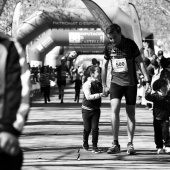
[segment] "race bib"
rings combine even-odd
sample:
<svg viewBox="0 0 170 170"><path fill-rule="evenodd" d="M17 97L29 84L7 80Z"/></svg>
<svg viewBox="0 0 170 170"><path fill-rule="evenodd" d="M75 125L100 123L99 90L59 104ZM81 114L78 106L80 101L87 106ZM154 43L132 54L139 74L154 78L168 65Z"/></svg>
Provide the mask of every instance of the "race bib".
<svg viewBox="0 0 170 170"><path fill-rule="evenodd" d="M127 72L128 71L126 59L125 58L119 59L114 58L112 61L113 71L116 72Z"/></svg>

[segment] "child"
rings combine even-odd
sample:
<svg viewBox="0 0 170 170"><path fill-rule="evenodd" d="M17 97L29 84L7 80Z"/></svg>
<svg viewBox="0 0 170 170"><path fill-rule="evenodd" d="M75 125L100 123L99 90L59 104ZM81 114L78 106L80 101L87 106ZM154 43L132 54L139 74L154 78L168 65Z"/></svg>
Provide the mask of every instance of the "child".
<svg viewBox="0 0 170 170"><path fill-rule="evenodd" d="M153 90L156 91L152 94L150 88L146 89L145 96L146 100L154 102L153 103L153 122L155 137L155 142L158 154L165 153L170 153L170 146L169 127L170 108L170 96L167 95L168 89L168 84L166 80L162 79L157 79L153 84ZM163 146L165 146L165 150L164 151Z"/></svg>
<svg viewBox="0 0 170 170"><path fill-rule="evenodd" d="M98 125L99 127L99 121L100 117L101 97L105 97L103 93L102 92L102 85L100 81L99 82L100 75L100 71L99 67L95 66L90 66L87 70L85 74L84 84L83 85L83 89L84 97L82 103L82 115L84 127L83 136L83 147L86 151L87 150L89 149L88 138L91 131L92 129L92 152L97 153L99 153L100 152L97 146L98 142L98 138L99 130Z"/></svg>
<svg viewBox="0 0 170 170"><path fill-rule="evenodd" d="M75 83L75 97L74 101L78 101L76 102L79 103L80 91L80 90L82 86L82 82L80 78L80 76L78 73L76 76L76 79L72 82Z"/></svg>

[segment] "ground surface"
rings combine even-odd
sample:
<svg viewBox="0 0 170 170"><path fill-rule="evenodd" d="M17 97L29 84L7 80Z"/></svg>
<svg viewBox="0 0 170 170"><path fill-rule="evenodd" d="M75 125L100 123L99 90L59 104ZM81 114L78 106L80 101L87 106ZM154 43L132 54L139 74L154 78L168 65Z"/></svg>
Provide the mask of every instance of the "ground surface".
<svg viewBox="0 0 170 170"><path fill-rule="evenodd" d="M60 104L57 93L59 92L54 87L51 92L51 102L47 104L44 104L42 94L38 94L33 98L31 110L27 122L20 140L24 153L24 158L23 170L74 170L99 169L103 170L108 169L123 169L127 170L138 169L170 169L170 155L157 155L154 142L152 120L152 112L143 106L137 104L136 111L136 131L134 140L134 144L137 154L132 156L126 154L127 139L126 124L125 102L123 99L120 116L121 121L120 134L120 139L119 137L122 152L120 154L112 155L108 155L106 152L111 145L112 141L110 118L110 109L109 98L104 99L101 111L100 127L99 146L103 151L102 153L98 154L93 153L90 151L86 151L82 149L82 135L83 127L81 113L81 104L74 102L74 90L72 86L68 86L65 95L64 104ZM88 142L91 143L91 136ZM80 160L76 159L79 157ZM81 98L82 100L82 93Z"/></svg>

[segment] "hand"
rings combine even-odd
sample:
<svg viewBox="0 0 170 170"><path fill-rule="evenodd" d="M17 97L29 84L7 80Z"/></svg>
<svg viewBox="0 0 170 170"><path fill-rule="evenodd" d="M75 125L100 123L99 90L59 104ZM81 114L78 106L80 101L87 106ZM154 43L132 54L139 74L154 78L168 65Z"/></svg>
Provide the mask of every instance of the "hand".
<svg viewBox="0 0 170 170"><path fill-rule="evenodd" d="M109 97L108 96L110 92L109 91L109 87L105 86L103 88L103 94L105 97Z"/></svg>
<svg viewBox="0 0 170 170"><path fill-rule="evenodd" d="M8 132L1 132L0 135L0 149L8 154L13 155L17 155L19 153L20 149L19 145L18 138L12 134Z"/></svg>

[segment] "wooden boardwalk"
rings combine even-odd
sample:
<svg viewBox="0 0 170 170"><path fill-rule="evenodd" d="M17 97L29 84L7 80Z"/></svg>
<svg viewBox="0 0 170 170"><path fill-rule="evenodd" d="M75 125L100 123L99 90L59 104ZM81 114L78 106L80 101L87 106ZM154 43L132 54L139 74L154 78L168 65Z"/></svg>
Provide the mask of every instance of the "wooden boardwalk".
<svg viewBox="0 0 170 170"><path fill-rule="evenodd" d="M123 99L120 116L121 123L119 137L122 153L114 155L109 155L106 153L107 149L111 146L112 140L110 117L111 112L110 107L109 98L104 99L101 110L100 129L99 141L98 145L104 152L97 154L82 149L82 136L83 126L81 112L81 103L74 103L74 90L72 86L68 86L66 90L65 99L62 105L58 99L57 89L53 88L51 92L51 102L47 104L43 103L42 93L33 98L31 109L26 125L20 139L20 142L24 152L24 158L23 170L88 170L99 169L103 170L108 169L113 169L117 170L122 169L128 170L137 169L141 170L144 169L170 169L170 155L157 155L153 135L152 116L152 112L143 106L137 104L136 111L136 130L134 140L134 146L137 152L137 155L127 155L126 151L127 141L126 121L125 104ZM89 144L91 143L91 137L90 135ZM82 100L82 93L81 98Z"/></svg>

